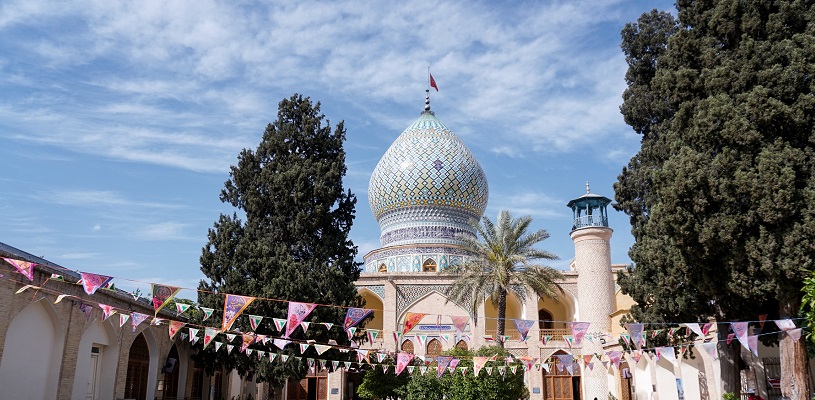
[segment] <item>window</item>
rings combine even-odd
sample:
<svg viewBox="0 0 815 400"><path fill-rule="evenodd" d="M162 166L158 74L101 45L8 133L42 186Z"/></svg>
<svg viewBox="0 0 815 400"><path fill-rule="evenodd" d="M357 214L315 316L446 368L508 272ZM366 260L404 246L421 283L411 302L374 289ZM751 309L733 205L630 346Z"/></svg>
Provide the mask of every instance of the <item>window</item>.
<svg viewBox="0 0 815 400"><path fill-rule="evenodd" d="M414 353L414 346L412 341L410 340L405 340L402 344L401 348L403 352Z"/></svg>
<svg viewBox="0 0 815 400"><path fill-rule="evenodd" d="M427 353L425 354L429 357L435 357L440 355L442 351L442 346L439 340L437 339L431 339L427 344L426 349Z"/></svg>
<svg viewBox="0 0 815 400"><path fill-rule="evenodd" d="M386 264L382 263L378 268L378 272L383 273L387 272L387 268Z"/></svg>
<svg viewBox="0 0 815 400"><path fill-rule="evenodd" d="M437 264L434 260L429 258L424 262L423 267L423 272L437 272L438 270Z"/></svg>
<svg viewBox="0 0 815 400"><path fill-rule="evenodd" d="M468 349L468 345L467 344L464 340L460 340L456 345L455 347L459 349L466 350Z"/></svg>
<svg viewBox="0 0 815 400"><path fill-rule="evenodd" d="M553 317L551 313L544 309L540 309L538 313L539 323L539 329L553 329Z"/></svg>

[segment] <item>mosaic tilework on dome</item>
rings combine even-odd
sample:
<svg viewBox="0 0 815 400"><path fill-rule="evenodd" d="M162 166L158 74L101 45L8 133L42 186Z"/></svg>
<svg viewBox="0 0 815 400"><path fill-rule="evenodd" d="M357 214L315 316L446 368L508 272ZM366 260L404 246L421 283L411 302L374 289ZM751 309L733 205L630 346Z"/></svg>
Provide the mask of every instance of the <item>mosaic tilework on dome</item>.
<svg viewBox="0 0 815 400"><path fill-rule="evenodd" d="M378 220L386 213L401 208L419 206L443 206L464 211L475 219L479 219L486 208L488 197L488 187L486 178L479 164L459 138L430 113L424 113L397 138L379 162L372 175L369 187L369 201L373 214Z"/></svg>

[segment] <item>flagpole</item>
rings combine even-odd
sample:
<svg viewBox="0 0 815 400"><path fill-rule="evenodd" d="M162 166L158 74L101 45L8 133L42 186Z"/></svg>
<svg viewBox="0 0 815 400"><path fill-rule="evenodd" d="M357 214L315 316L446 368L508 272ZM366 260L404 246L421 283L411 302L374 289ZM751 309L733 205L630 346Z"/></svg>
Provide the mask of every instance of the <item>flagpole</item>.
<svg viewBox="0 0 815 400"><path fill-rule="evenodd" d="M428 64L427 71L428 73L426 81L427 83L427 91L429 94L430 84L430 75L429 66Z"/></svg>

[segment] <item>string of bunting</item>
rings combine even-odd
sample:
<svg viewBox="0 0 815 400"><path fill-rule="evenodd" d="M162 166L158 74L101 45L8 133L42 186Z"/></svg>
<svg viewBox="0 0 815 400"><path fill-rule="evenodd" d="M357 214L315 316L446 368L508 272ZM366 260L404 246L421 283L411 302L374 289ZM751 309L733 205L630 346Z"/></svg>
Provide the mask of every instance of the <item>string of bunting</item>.
<svg viewBox="0 0 815 400"><path fill-rule="evenodd" d="M250 357L256 349L248 347L255 343L272 344L282 350L286 345L294 343L299 345L301 357L312 345L321 356L327 349L336 348L341 352L356 351L360 362L371 362L368 358L370 350L363 350L331 343L319 344L312 341L305 342L289 339L299 325L306 331L310 324L304 320L318 304L289 302L289 311L287 320L272 318L278 331L285 334L280 337L252 333L225 333L227 343L213 340L218 334L228 331L242 311L256 298L226 294L223 319L221 329L159 318L155 315L181 290L171 286L152 284L154 315L151 324L159 325L167 321L170 338L174 340L176 336L187 324L188 334L182 333L182 339L188 338L194 345L199 340L198 333L202 331L205 348L214 341L217 351L225 344L227 351L231 353L234 347L229 342L239 335L242 339L240 349ZM662 356L676 363L675 349L679 346L680 356L697 343L691 342L674 346L643 348L647 334L643 329L645 323L626 324L627 332L619 338L636 350L625 351L638 363L644 353L658 361ZM802 328L797 328L792 319L772 320L781 331L752 335L747 334L750 322L759 322L763 328L767 316L761 316L758 321L738 321L729 323L732 331L725 340L728 344L735 338L757 357L759 336L784 332L796 341L801 338ZM556 355L559 361L558 368L564 367L571 374L579 358L586 367L593 369L593 358L599 360L607 367L609 363L618 367L623 351L609 351L604 355L609 361L602 361L603 354L575 355ZM704 340L698 345L715 359L717 355L716 345L719 340L709 341L707 336L713 324L683 323L679 326L687 328L687 337L692 333ZM118 312L120 328L130 319L133 331L150 316L132 311L130 316L111 306L98 303L105 321ZM99 289L111 288L112 277L82 273L80 283L87 294L92 295ZM590 324L583 322L569 322L573 335L564 335L563 339L570 349L579 347L583 338L594 340L594 335L586 335ZM355 325L374 310L344 307L349 309L343 327L350 339L356 332ZM80 299L80 307L88 318L93 309L78 297L29 284L18 290L17 294L33 289L57 295L56 304L68 296ZM395 340L408 332L427 314L408 313L402 332L393 332ZM513 319L522 341L526 341L528 330L538 321ZM19 260L15 263L3 258L33 282L33 269L36 264L29 265ZM396 370L400 373L414 357L413 353L401 352L396 355ZM457 329L461 334L467 322L466 317L452 316ZM268 353L270 362L279 355L285 360L286 356L257 349L258 358L264 358ZM263 316L249 315L250 325L254 332L262 320ZM547 368L551 363L537 363L537 358L526 366L526 371L532 367ZM380 331L367 328L364 332L372 342ZM191 305L177 303L178 316L183 314ZM474 372L478 374L480 358L474 356ZM214 310L200 307L208 320ZM420 345L424 346L428 335L417 335ZM380 364L390 355L376 352ZM651 338L656 337L665 329L651 330ZM43 285L52 279L65 281L61 276L54 274ZM326 361L337 363L341 361L317 359L324 367ZM670 328L667 333L672 336L679 328ZM443 358L435 361L440 366L445 364ZM334 324L320 323L330 330ZM541 340L544 344L550 337L542 336ZM498 339L504 341L509 337L504 336ZM487 342L493 338L486 336ZM425 360L427 366L432 362Z"/></svg>

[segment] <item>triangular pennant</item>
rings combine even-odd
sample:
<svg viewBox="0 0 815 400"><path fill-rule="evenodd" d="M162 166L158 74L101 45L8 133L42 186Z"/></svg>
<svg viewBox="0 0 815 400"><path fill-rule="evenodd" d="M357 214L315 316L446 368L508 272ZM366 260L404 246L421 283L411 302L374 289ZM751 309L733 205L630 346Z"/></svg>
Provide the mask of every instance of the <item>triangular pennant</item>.
<svg viewBox="0 0 815 400"><path fill-rule="evenodd" d="M101 275L84 272L80 272L81 276L81 282L85 291L88 295L93 295L98 289L102 287L113 279L112 277Z"/></svg>
<svg viewBox="0 0 815 400"><path fill-rule="evenodd" d="M333 326L334 324L332 323L322 322L322 326L323 324L326 328L326 329L330 330Z"/></svg>
<svg viewBox="0 0 815 400"><path fill-rule="evenodd" d="M583 338L587 331L590 325L590 322L570 322L569 324L572 335L574 339L574 346L580 346Z"/></svg>
<svg viewBox="0 0 815 400"><path fill-rule="evenodd" d="M415 326L419 324L426 314L422 313L406 313L405 320L402 331L403 335L411 331Z"/></svg>
<svg viewBox="0 0 815 400"><path fill-rule="evenodd" d="M674 348L672 347L657 347L655 350L658 355L673 363L676 361L675 352Z"/></svg>
<svg viewBox="0 0 815 400"><path fill-rule="evenodd" d="M33 275L35 266L40 264L19 260L4 257L0 257L1 258L13 266L14 266L17 271L33 282ZM91 292L87 294L92 294Z"/></svg>
<svg viewBox="0 0 815 400"><path fill-rule="evenodd" d="M152 303L154 308L154 315L157 315L160 310L165 306L167 302L175 296L182 288L156 284L151 284L152 299Z"/></svg>
<svg viewBox="0 0 815 400"><path fill-rule="evenodd" d="M758 335L750 335L752 336L748 336L747 340L748 344L748 349L752 352L755 357L758 357Z"/></svg>
<svg viewBox="0 0 815 400"><path fill-rule="evenodd" d="M487 375L492 375L492 373L493 367L485 367L484 369Z"/></svg>
<svg viewBox="0 0 815 400"><path fill-rule="evenodd" d="M643 341L644 341L643 334L643 323L630 323L625 325L629 333L632 342L633 342L637 349L640 349Z"/></svg>
<svg viewBox="0 0 815 400"><path fill-rule="evenodd" d="M486 363L489 359L488 357L482 357L484 356L480 357L473 357L473 362L474 374L477 376Z"/></svg>
<svg viewBox="0 0 815 400"><path fill-rule="evenodd" d="M747 341L748 334L748 330L749 322L732 322L731 326L737 338L744 348L749 349L749 345Z"/></svg>
<svg viewBox="0 0 815 400"><path fill-rule="evenodd" d="M230 344L225 345L227 346L227 354L231 354L234 348L234 346Z"/></svg>
<svg viewBox="0 0 815 400"><path fill-rule="evenodd" d="M274 362L278 355L277 353L269 353L269 360L270 362Z"/></svg>
<svg viewBox="0 0 815 400"><path fill-rule="evenodd" d="M314 344L314 347L317 351L319 355L321 355L328 350L332 348L331 346L319 344Z"/></svg>
<svg viewBox="0 0 815 400"><path fill-rule="evenodd" d="M801 338L802 334L802 328L796 328L798 329L794 329L786 331L787 335L791 338L796 342Z"/></svg>
<svg viewBox="0 0 815 400"><path fill-rule="evenodd" d="M395 372L397 376L402 372L409 363L414 359L414 354L402 351L397 354L397 360Z"/></svg>
<svg viewBox="0 0 815 400"><path fill-rule="evenodd" d="M300 325L316 306L317 304L296 302L289 302L286 331L283 337L288 339L298 325Z"/></svg>
<svg viewBox="0 0 815 400"><path fill-rule="evenodd" d="M215 309L203 307L199 307L200 310L204 313L204 317L202 321L204 321L211 317Z"/></svg>
<svg viewBox="0 0 815 400"><path fill-rule="evenodd" d="M273 318L273 320L275 327L277 331L282 333L284 328L286 324L286 320L284 319L277 318Z"/></svg>
<svg viewBox="0 0 815 400"><path fill-rule="evenodd" d="M310 325L310 322L309 322L304 321L300 323L300 325L303 329L303 330L305 333L308 329Z"/></svg>
<svg viewBox="0 0 815 400"><path fill-rule="evenodd" d="M228 342L232 342L238 336L235 334L227 333L226 336Z"/></svg>
<svg viewBox="0 0 815 400"><path fill-rule="evenodd" d="M176 335L179 331L185 324L184 322L176 321L171 320L169 323L169 332L170 340L173 340Z"/></svg>
<svg viewBox="0 0 815 400"><path fill-rule="evenodd" d="M541 338L541 342L544 346L545 345L552 339L553 335L542 335Z"/></svg>
<svg viewBox="0 0 815 400"><path fill-rule="evenodd" d="M357 328L355 327L351 327L345 330L348 336L349 340L352 339L355 333Z"/></svg>
<svg viewBox="0 0 815 400"><path fill-rule="evenodd" d="M199 329L193 328L188 328L189 333L191 342L194 342L197 337L197 335L199 331Z"/></svg>
<svg viewBox="0 0 815 400"><path fill-rule="evenodd" d="M701 330L702 330L703 336L705 336L709 333L710 329L713 325L713 323L705 323L704 325L703 323Z"/></svg>
<svg viewBox="0 0 815 400"><path fill-rule="evenodd" d="M249 333L242 334L241 348L241 352L245 352L248 348L255 340L255 336Z"/></svg>
<svg viewBox="0 0 815 400"><path fill-rule="evenodd" d="M179 316L185 312L185 311L191 307L191 305L187 304L180 303L176 302L177 314L177 316Z"/></svg>
<svg viewBox="0 0 815 400"><path fill-rule="evenodd" d="M205 329L204 338L204 342L203 349L206 349L210 342L217 336L218 332L217 328L207 327ZM216 350L217 352L217 347Z"/></svg>
<svg viewBox="0 0 815 400"><path fill-rule="evenodd" d="M379 331L374 329L367 329L366 332L368 338L371 343L375 340Z"/></svg>
<svg viewBox="0 0 815 400"><path fill-rule="evenodd" d="M311 345L307 343L300 343L299 346L301 355L304 354Z"/></svg>
<svg viewBox="0 0 815 400"><path fill-rule="evenodd" d="M223 344L222 342L217 342L216 340L215 345L215 351L218 352Z"/></svg>
<svg viewBox="0 0 815 400"><path fill-rule="evenodd" d="M685 323L686 327L690 329L694 333L700 337L704 337L705 335L702 331L700 325L697 323Z"/></svg>
<svg viewBox="0 0 815 400"><path fill-rule="evenodd" d="M454 357L448 356L437 356L435 359L437 363L437 372L438 378L442 378L441 377L446 369L452 361Z"/></svg>
<svg viewBox="0 0 815 400"><path fill-rule="evenodd" d="M108 305L99 303L99 307L102 309L103 313L103 320L107 320L110 316L116 313L116 312L113 307L113 306Z"/></svg>
<svg viewBox="0 0 815 400"><path fill-rule="evenodd" d="M513 319L514 324L516 328L520 335L520 338L522 342L526 341L528 333L531 328L537 321L531 320Z"/></svg>
<svg viewBox="0 0 815 400"><path fill-rule="evenodd" d="M258 326L259 326L263 318L263 316L253 315L248 315L251 329L252 331L256 331Z"/></svg>
<svg viewBox="0 0 815 400"><path fill-rule="evenodd" d="M136 331L137 326L147 319L149 315L136 312L133 312L131 316L132 333Z"/></svg>
<svg viewBox="0 0 815 400"><path fill-rule="evenodd" d="M125 314L121 314L120 312L119 317L119 326L120 328L126 323L130 316L131 315Z"/></svg>
<svg viewBox="0 0 815 400"><path fill-rule="evenodd" d="M459 335L463 333L469 320L469 316L451 316L452 320L457 332Z"/></svg>
<svg viewBox="0 0 815 400"><path fill-rule="evenodd" d="M360 308L349 307L346 313L346 316L344 320L343 329L347 331L350 328L357 325L360 321L369 315L373 310Z"/></svg>
<svg viewBox="0 0 815 400"><path fill-rule="evenodd" d="M254 350L250 348L247 348L245 349L242 350L248 355L251 356L253 354Z"/></svg>
<svg viewBox="0 0 815 400"><path fill-rule="evenodd" d="M768 314L761 314L763 315L759 315L760 329L764 330L763 329L766 321L767 315Z"/></svg>
<svg viewBox="0 0 815 400"><path fill-rule="evenodd" d="M237 318L249 305L256 298L248 296L243 296L231 294L226 294L224 304L224 308L221 331L228 331L234 323Z"/></svg>
<svg viewBox="0 0 815 400"><path fill-rule="evenodd" d="M717 343L715 342L710 342L706 343L702 343L701 345L703 350L707 352L711 357L714 361L718 359Z"/></svg>
<svg viewBox="0 0 815 400"><path fill-rule="evenodd" d="M781 320L776 320L774 321L780 330L787 331L797 328L794 322L790 319L783 319Z"/></svg>
<svg viewBox="0 0 815 400"><path fill-rule="evenodd" d="M571 349L575 346L575 341L572 335L564 335L562 336L568 347Z"/></svg>

